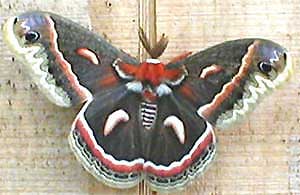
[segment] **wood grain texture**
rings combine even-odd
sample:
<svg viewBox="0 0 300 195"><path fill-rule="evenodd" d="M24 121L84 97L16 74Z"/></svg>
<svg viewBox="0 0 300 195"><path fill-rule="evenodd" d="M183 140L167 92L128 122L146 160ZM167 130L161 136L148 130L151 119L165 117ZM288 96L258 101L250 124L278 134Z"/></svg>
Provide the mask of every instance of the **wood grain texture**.
<svg viewBox="0 0 300 195"><path fill-rule="evenodd" d="M253 37L258 37L270 39L280 43L288 48L294 57L294 61L296 72L290 83L263 100L257 108L244 123L229 131L217 132L219 145L217 158L214 164L208 171L185 191L186 194L263 194L299 194L300 185L298 172L300 167L299 162L299 138L296 142L294 137L300 134L299 114L300 109L299 94L299 49L300 43L299 16L300 0L284 1L218 1L208 0L204 1L184 0L173 1L161 0L157 2L157 14L158 30L167 34L170 40L169 46L163 58L167 59L186 50L197 51L223 41L240 38Z"/></svg>
<svg viewBox="0 0 300 195"><path fill-rule="evenodd" d="M291 53L294 58L295 74L290 82L263 100L259 106L249 117L245 122L229 131L217 132L219 147L216 161L205 174L190 185L184 191L170 194L212 194L216 195L251 194L300 194L300 178L299 174L300 166L300 68L300 0L247 1L243 0L236 1L220 0L179 0L175 1L163 0L157 0L157 23L158 35L166 32L170 41L169 46L161 59L165 61L187 50L198 51L207 47L226 40L249 37L261 37L271 39L284 45ZM78 109L64 109L56 107L46 100L28 78L19 62L14 61L11 54L3 43L0 35L0 194L38 193L63 194L138 194L141 189L117 190L104 186L87 173L76 160L69 148L67 138L72 121ZM104 35L115 45L135 56L140 56L137 30L140 23L141 11L141 1L102 0L76 1L67 0L59 1L52 0L48 1L36 0L19 1L15 0L0 0L0 24L6 18L30 9L39 9L48 10L68 17L86 26L92 26L94 31ZM149 193L148 189L143 189L143 194Z"/></svg>

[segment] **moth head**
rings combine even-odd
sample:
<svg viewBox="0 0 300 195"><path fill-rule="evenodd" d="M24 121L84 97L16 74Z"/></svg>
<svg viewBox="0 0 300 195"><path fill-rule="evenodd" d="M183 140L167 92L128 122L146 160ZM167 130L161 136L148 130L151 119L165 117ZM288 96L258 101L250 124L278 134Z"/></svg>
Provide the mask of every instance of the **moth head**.
<svg viewBox="0 0 300 195"><path fill-rule="evenodd" d="M251 47L253 47L252 62L254 74L261 76L265 79L269 80L275 84L282 81L287 79L291 75L292 71L292 67L291 58L289 54L286 49L275 43L271 41L265 40L258 40L253 43ZM252 53L251 52L250 48L248 52Z"/></svg>

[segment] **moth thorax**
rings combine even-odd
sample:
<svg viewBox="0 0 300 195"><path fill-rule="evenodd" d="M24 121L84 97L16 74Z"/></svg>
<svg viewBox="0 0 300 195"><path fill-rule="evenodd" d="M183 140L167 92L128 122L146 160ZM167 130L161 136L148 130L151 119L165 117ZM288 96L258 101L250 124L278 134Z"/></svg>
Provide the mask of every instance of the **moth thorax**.
<svg viewBox="0 0 300 195"><path fill-rule="evenodd" d="M146 129L150 130L154 125L156 120L157 114L157 105L152 103L142 102L140 105L140 119L142 126Z"/></svg>

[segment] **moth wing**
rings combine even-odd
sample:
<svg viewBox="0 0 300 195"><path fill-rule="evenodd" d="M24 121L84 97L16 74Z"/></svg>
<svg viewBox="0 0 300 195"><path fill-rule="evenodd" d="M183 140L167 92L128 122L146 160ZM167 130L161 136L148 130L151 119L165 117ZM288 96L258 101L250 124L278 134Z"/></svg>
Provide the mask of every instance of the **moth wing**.
<svg viewBox="0 0 300 195"><path fill-rule="evenodd" d="M4 26L4 38L12 50L16 55L26 66L29 70L29 73L38 86L51 101L60 106L68 107L72 105L76 105L85 101L99 90L117 83L118 79L112 67L114 62L118 59L131 64L138 64L137 60L120 50L114 47L103 38L74 22L65 18L51 13L34 11L25 13L17 17L9 19Z"/></svg>
<svg viewBox="0 0 300 195"><path fill-rule="evenodd" d="M121 86L96 94L93 100L86 103L77 116L73 124L69 139L71 147L77 158L91 174L95 176L99 180L110 186L118 188L128 188L137 184L142 178L141 172L144 161L141 149L141 144L138 119L138 103L139 97L126 89L126 86L122 85Z"/></svg>
<svg viewBox="0 0 300 195"><path fill-rule="evenodd" d="M259 99L288 78L292 71L292 66L290 57L285 49L276 43L268 40L258 39L241 39L222 43L197 53L178 62L168 64L168 68L184 66L187 69L188 75L185 81L175 90L176 95L191 102L199 115L203 117L215 126L221 129L225 129L241 119L254 108ZM261 67L262 63L268 64L268 67Z"/></svg>
<svg viewBox="0 0 300 195"><path fill-rule="evenodd" d="M192 104L183 103L178 99L174 97L164 97L159 101L155 125L150 129L144 128L141 109L141 97L127 89L125 84L96 94L93 100L86 103L77 116L73 124L69 139L72 150L87 170L91 173L98 179L110 186L120 188L126 188L134 186L146 177L146 179L153 189L162 190L166 190L173 189L184 186L190 179L202 173L214 156L216 140L213 131L212 126L203 119L189 109ZM178 121L182 121L183 126L176 131ZM171 126L174 122L175 126Z"/></svg>
<svg viewBox="0 0 300 195"><path fill-rule="evenodd" d="M212 126L206 121L195 113L190 103L172 95L169 96L163 97L159 100L156 124L151 133L151 136L147 135L149 141L148 148L145 152L147 158L144 167L147 181L153 189L161 191L166 191L180 188L184 186L192 179L202 174L213 159L216 151L216 140Z"/></svg>

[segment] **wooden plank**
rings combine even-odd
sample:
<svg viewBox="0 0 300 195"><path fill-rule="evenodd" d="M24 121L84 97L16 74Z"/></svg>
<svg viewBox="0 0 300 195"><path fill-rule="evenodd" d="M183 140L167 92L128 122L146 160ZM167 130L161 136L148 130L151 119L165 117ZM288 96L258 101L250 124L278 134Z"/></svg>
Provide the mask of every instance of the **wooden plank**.
<svg viewBox="0 0 300 195"><path fill-rule="evenodd" d="M158 35L165 33L169 36L170 42L166 52L161 59L166 61L186 50L196 51L226 40L245 37L262 37L274 40L286 46L295 58L296 72L290 83L263 100L261 104L245 122L230 131L217 132L219 144L217 160L205 174L190 185L184 191L173 194L300 194L300 179L298 173L300 169L299 157L300 145L299 139L300 121L300 105L299 101L300 87L299 83L300 71L299 63L300 49L300 0L247 1L179 0L175 1L159 0L157 4L157 15ZM12 55L4 45L0 35L0 190L0 194L38 193L103 194L149 194L148 189L115 190L103 185L86 172L76 160L69 148L67 138L72 121L78 109L62 109L51 104L37 89L23 71L22 66L16 61L12 62ZM139 25L144 21L145 25L149 24L145 13L148 9L147 1L92 0L88 1L54 1L30 0L23 2L15 0L0 1L0 24L6 18L29 9L41 9L56 12L88 26L92 24L94 32L102 33L115 45L123 49L134 56L140 56L137 30Z"/></svg>
<svg viewBox="0 0 300 195"><path fill-rule="evenodd" d="M217 132L219 145L217 159L209 170L193 184L183 192L186 194L280 194L299 193L300 186L298 170L299 170L299 153L300 145L295 137L299 135L299 112L300 108L299 99L299 78L300 74L299 67L299 23L300 19L299 6L300 0L282 1L219 1L207 0L203 1L183 0L174 1L160 0L157 4L157 28L159 33L165 33L169 36L170 42L163 59L167 60L185 51L198 51L226 40L250 37L260 37L274 40L286 46L295 58L296 73L291 82L262 101L260 105L243 124L229 131Z"/></svg>

